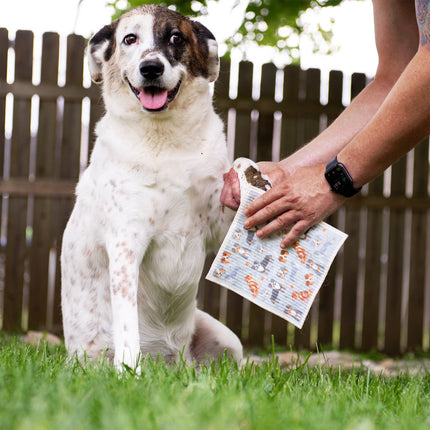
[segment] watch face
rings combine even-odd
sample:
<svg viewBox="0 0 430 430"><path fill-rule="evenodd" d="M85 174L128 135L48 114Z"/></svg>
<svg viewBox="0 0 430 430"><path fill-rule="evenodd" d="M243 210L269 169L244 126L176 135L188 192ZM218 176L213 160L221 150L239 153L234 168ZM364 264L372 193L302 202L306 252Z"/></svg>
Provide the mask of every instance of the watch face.
<svg viewBox="0 0 430 430"><path fill-rule="evenodd" d="M328 163L326 169L325 176L327 180L331 187L331 190L344 196L350 197L357 193L361 190L361 187L357 189L353 187L353 181L350 175L345 166L337 161L337 157L336 157Z"/></svg>
<svg viewBox="0 0 430 430"><path fill-rule="evenodd" d="M341 165L337 165L330 170L326 172L326 177L329 183L334 191L340 191L344 189L352 187L352 180L347 171Z"/></svg>

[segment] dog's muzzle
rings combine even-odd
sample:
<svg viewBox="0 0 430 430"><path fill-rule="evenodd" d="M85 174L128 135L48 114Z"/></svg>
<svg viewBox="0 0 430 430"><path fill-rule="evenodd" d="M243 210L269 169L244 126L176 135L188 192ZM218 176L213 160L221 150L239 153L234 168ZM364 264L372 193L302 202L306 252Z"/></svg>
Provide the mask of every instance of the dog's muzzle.
<svg viewBox="0 0 430 430"><path fill-rule="evenodd" d="M139 100L143 109L152 112L159 112L167 109L169 104L174 100L179 90L181 84L181 80L171 91L162 87L159 83L160 78L164 72L164 65L158 61L148 60L142 62L139 67L140 73L144 80L147 84L140 88L134 87L126 77L126 79L130 88Z"/></svg>

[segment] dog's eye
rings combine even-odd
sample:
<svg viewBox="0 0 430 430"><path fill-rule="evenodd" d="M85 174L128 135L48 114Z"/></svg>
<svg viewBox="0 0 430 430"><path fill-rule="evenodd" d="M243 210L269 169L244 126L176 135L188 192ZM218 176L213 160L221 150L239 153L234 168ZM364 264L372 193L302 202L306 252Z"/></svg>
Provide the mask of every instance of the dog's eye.
<svg viewBox="0 0 430 430"><path fill-rule="evenodd" d="M183 40L183 37L178 33L174 33L170 38L169 43L172 45L178 46L178 45L182 44Z"/></svg>
<svg viewBox="0 0 430 430"><path fill-rule="evenodd" d="M129 34L124 37L123 42L126 45L132 45L136 43L137 41L137 36L133 34Z"/></svg>

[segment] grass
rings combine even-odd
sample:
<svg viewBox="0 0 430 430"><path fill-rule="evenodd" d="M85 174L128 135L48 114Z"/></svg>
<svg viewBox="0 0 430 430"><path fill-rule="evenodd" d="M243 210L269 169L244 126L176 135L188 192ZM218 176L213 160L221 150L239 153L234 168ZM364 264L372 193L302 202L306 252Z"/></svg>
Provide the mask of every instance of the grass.
<svg viewBox="0 0 430 430"><path fill-rule="evenodd" d="M215 363L198 371L182 364L172 367L149 359L144 365L141 377L136 377L131 370L119 376L110 366L88 364L84 367L76 362L67 362L64 347L48 347L43 343L36 347L29 346L16 339L0 335L0 429L14 430L63 429L179 429L302 429L428 429L430 425L430 375L387 378L373 375L362 369L346 372L309 367L305 364L294 370L282 370L276 360L259 366L248 364L240 368L226 359L220 360L216 368Z"/></svg>

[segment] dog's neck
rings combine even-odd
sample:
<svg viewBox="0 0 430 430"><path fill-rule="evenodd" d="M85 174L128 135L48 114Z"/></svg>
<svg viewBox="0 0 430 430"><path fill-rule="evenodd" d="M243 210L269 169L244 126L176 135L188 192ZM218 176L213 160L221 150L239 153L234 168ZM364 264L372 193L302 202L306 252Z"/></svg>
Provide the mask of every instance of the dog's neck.
<svg viewBox="0 0 430 430"><path fill-rule="evenodd" d="M211 100L211 95L208 88L206 95L201 93L179 99L174 109L158 114L151 114L143 112L139 115L133 114L123 114L113 109L109 109L98 125L96 130L100 143L111 150L113 156L123 159L132 159L139 164L143 164L152 157L177 149L194 152L198 150L208 139L223 138L223 126L221 121L214 111ZM209 132L213 135L208 137Z"/></svg>

